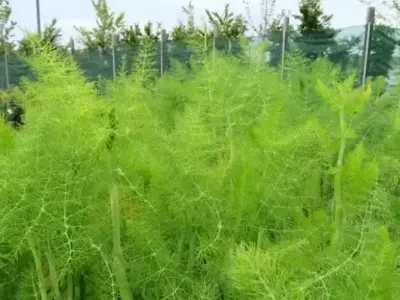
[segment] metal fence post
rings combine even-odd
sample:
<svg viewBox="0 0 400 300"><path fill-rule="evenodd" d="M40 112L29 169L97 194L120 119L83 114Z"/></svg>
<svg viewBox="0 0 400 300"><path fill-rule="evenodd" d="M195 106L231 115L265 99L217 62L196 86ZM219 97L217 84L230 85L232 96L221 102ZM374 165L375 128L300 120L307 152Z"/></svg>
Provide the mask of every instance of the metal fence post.
<svg viewBox="0 0 400 300"><path fill-rule="evenodd" d="M9 75L8 60L8 49L7 44L5 44L4 51L4 59L5 67L6 83L6 88L9 89L10 87Z"/></svg>
<svg viewBox="0 0 400 300"><path fill-rule="evenodd" d="M284 78L285 60L285 56L288 40L288 35L289 21L289 17L285 15L284 20L282 32L282 44L281 63L281 80L285 79Z"/></svg>
<svg viewBox="0 0 400 300"><path fill-rule="evenodd" d="M216 60L217 50L217 39L218 39L220 35L220 31L218 25L216 24L214 24L213 29L213 47L212 56L213 62L214 64ZM205 50L207 51L206 48Z"/></svg>
<svg viewBox="0 0 400 300"><path fill-rule="evenodd" d="M216 51L217 49L217 38L219 37L220 33L219 28L217 24L214 24L213 29L213 50Z"/></svg>
<svg viewBox="0 0 400 300"><path fill-rule="evenodd" d="M251 48L253 40L252 38L249 38L248 49L249 65L250 67L251 65L252 57L252 53L251 49L252 50Z"/></svg>
<svg viewBox="0 0 400 300"><path fill-rule="evenodd" d="M369 59L371 48L371 42L373 30L373 28L375 21L375 7L368 7L367 14L366 25L364 41L363 54L361 78L361 86L365 86L369 68Z"/></svg>
<svg viewBox="0 0 400 300"><path fill-rule="evenodd" d="M73 37L71 37L70 40L70 49L71 55L74 55L75 51L75 43Z"/></svg>
<svg viewBox="0 0 400 300"><path fill-rule="evenodd" d="M116 47L116 42L117 38L115 33L113 33L112 36L112 61L113 77L114 82L116 79Z"/></svg>
<svg viewBox="0 0 400 300"><path fill-rule="evenodd" d="M37 26L37 32L40 37L41 37L41 17L40 4L40 0L36 0L36 10Z"/></svg>
<svg viewBox="0 0 400 300"><path fill-rule="evenodd" d="M162 76L164 73L164 50L165 52L164 46L166 42L166 30L164 29L161 30L160 43L160 72Z"/></svg>

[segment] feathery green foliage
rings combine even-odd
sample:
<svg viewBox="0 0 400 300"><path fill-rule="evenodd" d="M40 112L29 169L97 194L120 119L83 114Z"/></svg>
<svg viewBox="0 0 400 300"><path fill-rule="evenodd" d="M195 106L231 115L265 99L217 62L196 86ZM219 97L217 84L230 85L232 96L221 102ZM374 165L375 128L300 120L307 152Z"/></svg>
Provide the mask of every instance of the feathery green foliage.
<svg viewBox="0 0 400 300"><path fill-rule="evenodd" d="M120 74L115 82L111 82L105 95L99 97L93 84L88 83L72 59L43 47L31 61L38 80L23 82L27 127L16 133L1 124L0 158L0 299L209 299L395 299L399 298L397 263L400 216L398 186L400 167L398 146L400 142L398 100L386 94L379 96L379 83L370 83L366 89L353 89L354 77L341 82L339 69L324 60L317 60L304 72L293 73L282 82L274 69L266 69L262 60L245 65L237 58L214 53L189 72L181 65L155 81L150 48L144 47L140 54L134 75ZM379 115L372 114L376 107L382 110ZM375 124L379 124L381 131L373 131Z"/></svg>

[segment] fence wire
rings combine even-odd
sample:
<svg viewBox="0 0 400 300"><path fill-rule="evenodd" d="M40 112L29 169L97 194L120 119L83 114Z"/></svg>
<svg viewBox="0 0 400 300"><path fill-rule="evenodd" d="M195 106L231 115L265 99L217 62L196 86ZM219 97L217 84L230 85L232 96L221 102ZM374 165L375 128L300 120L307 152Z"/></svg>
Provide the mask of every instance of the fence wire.
<svg viewBox="0 0 400 300"><path fill-rule="evenodd" d="M288 30L286 40L281 32L270 33L266 38L254 37L248 37L248 47L242 47L239 40L225 39L221 37L216 37L211 48L227 54L245 57L251 60L253 56L253 48L266 41L265 62L270 66L281 68L282 74L289 74L294 71L303 71L295 69L305 65L292 60L286 60L283 65L282 55L288 56L292 53L301 53L302 58L312 61L319 57L325 57L342 68L345 74L357 70L361 75L366 52L368 55L366 77L385 76L390 86L396 85L399 76L400 56L399 46L400 36L399 30L383 25L375 25L372 31L370 41L369 51L365 51L365 38L366 26L357 26L321 33L301 33ZM137 58L140 52L140 46L129 46L116 41L112 48L103 51L74 49L71 54L88 79L94 81L99 78L112 79L121 72L132 73L139 67L136 63L142 60ZM153 61L156 71L160 74L169 70L174 59L190 67L191 60L196 59L196 55L205 49L201 47L182 42L168 41L162 43L158 41L153 44L152 57L148 57L149 61ZM33 74L26 63L14 53L10 53L0 61L0 89L14 86L18 86L22 77L33 78Z"/></svg>

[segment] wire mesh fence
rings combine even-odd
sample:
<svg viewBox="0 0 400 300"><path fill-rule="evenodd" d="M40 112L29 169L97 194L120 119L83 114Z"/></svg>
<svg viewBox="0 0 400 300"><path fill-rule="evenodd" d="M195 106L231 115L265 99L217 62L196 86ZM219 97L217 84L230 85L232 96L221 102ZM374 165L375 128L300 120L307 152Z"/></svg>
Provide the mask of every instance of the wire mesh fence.
<svg viewBox="0 0 400 300"><path fill-rule="evenodd" d="M313 61L319 58L324 57L341 68L344 74L349 74L356 71L361 74L364 58L364 54L365 26L355 26L347 28L334 30L330 32L314 33L301 33L297 31L293 31L288 33L287 49L286 54L293 52L301 53L303 58L309 61ZM282 55L276 56L277 58L274 64L279 65L288 73L296 68L296 64L292 62L281 65ZM305 68L304 64L300 63L298 67ZM298 70L302 72L307 70Z"/></svg>
<svg viewBox="0 0 400 300"><path fill-rule="evenodd" d="M271 33L266 38L254 37L248 37L248 46L244 47L239 40L227 39L220 36L214 36L212 48L227 54L245 57L252 60L252 48L263 42L267 42L267 47L265 51L265 61L268 65L279 68L283 76L305 65L284 60L292 53L301 53L306 60L312 61L320 57L325 57L342 68L345 74L358 70L360 83L364 83L368 77L384 76L390 86L396 85L399 73L400 59L399 43L400 39L400 30L384 25L373 26L374 21L370 19L364 26L357 26L336 30L321 32L299 32L290 28L287 19L282 30ZM75 50L73 46L70 53L89 80L106 79L114 79L120 70L130 73L134 72L136 59L139 54L140 46L130 46L121 42L116 39L111 48L102 51L82 49ZM176 60L190 67L190 60L201 50L189 43L166 40L162 38L154 43L152 60L159 75L170 69L172 60ZM26 63L16 53L9 53L0 63L0 88L5 89L11 86L18 86L22 77L33 78L33 74Z"/></svg>

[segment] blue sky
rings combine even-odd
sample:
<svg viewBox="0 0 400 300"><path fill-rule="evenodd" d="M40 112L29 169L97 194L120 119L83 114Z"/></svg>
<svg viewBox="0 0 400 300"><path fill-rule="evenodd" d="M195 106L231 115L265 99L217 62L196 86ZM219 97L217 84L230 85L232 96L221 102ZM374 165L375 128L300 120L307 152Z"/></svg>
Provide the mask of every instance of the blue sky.
<svg viewBox="0 0 400 300"><path fill-rule="evenodd" d="M125 12L127 22L132 24L136 22L142 24L149 20L162 23L164 28L169 30L176 24L178 19L185 20L185 16L181 11L181 6L187 4L189 0L147 0L143 1L121 0L108 0L109 5L114 12ZM41 12L42 26L49 23L52 18L56 17L63 31L65 41L77 35L73 27L74 25L91 26L95 25L95 15L90 0L40 0L41 6ZM331 24L337 28L349 27L364 24L367 5L361 4L359 0L322 0L325 12L335 14ZM21 29L36 30L36 17L35 0L11 0L11 5L13 9L13 20L17 21ZM191 0L195 8L197 22L201 22L205 7L211 10L222 10L225 3L230 3L233 11L245 14L243 0ZM275 12L278 13L283 9L289 10L292 13L297 13L298 0L277 0L277 4ZM256 24L261 17L260 8L260 0L248 0L250 4L252 18ZM19 29L16 33L16 38L20 38L22 33ZM377 7L378 12L381 8Z"/></svg>

